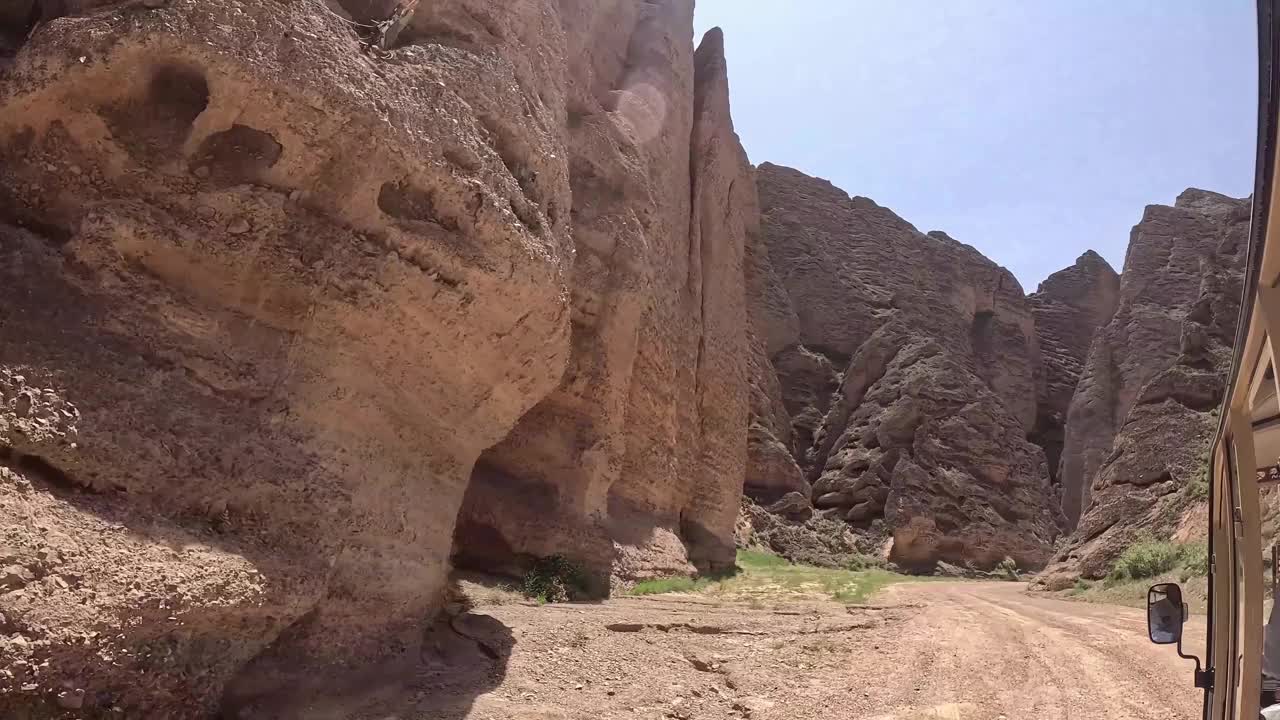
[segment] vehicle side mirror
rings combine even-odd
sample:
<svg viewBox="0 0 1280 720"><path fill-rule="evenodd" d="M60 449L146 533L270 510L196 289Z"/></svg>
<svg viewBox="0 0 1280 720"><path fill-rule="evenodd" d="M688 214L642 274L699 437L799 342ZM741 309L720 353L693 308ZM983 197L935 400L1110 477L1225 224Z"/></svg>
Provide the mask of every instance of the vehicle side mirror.
<svg viewBox="0 0 1280 720"><path fill-rule="evenodd" d="M1175 644L1181 641L1184 623L1187 617L1187 609L1183 602L1181 587L1174 583L1160 583L1149 588L1147 596L1147 614L1149 638L1154 644Z"/></svg>

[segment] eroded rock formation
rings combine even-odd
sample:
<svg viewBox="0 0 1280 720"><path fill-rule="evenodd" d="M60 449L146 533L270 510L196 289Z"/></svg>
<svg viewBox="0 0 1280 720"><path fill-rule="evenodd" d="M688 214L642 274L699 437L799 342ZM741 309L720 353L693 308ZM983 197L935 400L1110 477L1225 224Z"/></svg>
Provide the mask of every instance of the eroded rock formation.
<svg viewBox="0 0 1280 720"><path fill-rule="evenodd" d="M757 222L749 229L745 251L745 276L748 300L748 375L750 394L750 422L748 430L748 455L744 492L754 500L767 504L774 503L789 493L797 493L807 499L812 489L796 460L791 417L783 398L777 372L771 360L778 353L794 345L798 338L798 318L785 288L773 268L758 221L758 206L747 216ZM754 177L751 186L755 192Z"/></svg>
<svg viewBox="0 0 1280 720"><path fill-rule="evenodd" d="M0 561L0 639L0 666L0 714L42 702L102 713L114 706L155 716L288 716L298 700L376 686L422 656L424 624L441 605L451 554L503 563L550 552L576 556L603 574L663 573L731 563L733 525L744 471L747 417L744 252L755 192L729 118L727 81L718 33L692 53L692 1L458 0L431 2L175 0L165 3L71 3L40 23L0 81ZM0 22L11 45L27 37L32 15L2 13Z"/></svg>
<svg viewBox="0 0 1280 720"><path fill-rule="evenodd" d="M785 291L786 303L773 296L761 301L775 318L796 317L794 333L785 322L773 322L771 355L792 427L794 448L812 483L813 504L824 518L839 517L861 532L868 544L888 541L887 557L905 568L929 571L938 560L989 567L1010 556L1024 567L1038 567L1047 560L1060 523L1043 452L1026 438L1035 423L1039 358L1031 307L1014 277L970 248L940 233L923 234L893 213L864 198L851 198L829 183L767 163L756 171L770 268Z"/></svg>
<svg viewBox="0 0 1280 720"><path fill-rule="evenodd" d="M1180 195L1173 207L1150 205L1133 231L1120 284L1118 306L1113 319L1097 333L1069 412L1061 468L1064 508L1081 519L1042 580L1046 587L1067 587L1077 577L1097 578L1105 575L1118 554L1141 534L1169 538L1192 499L1185 491L1191 479L1205 472L1205 453L1216 423L1215 414L1230 363L1241 290L1241 275L1247 244L1250 202L1191 188Z"/></svg>
<svg viewBox="0 0 1280 720"><path fill-rule="evenodd" d="M495 544L515 562L523 555L567 554L601 575L631 579L732 567L734 556L732 534L745 467L747 419L744 242L755 217L755 191L748 164L729 117L728 85L720 31L708 34L695 56L689 43L692 3L628 4L635 13L612 29L626 35L590 35L595 48L582 53L609 59L608 48L629 47L629 55L601 65L576 68L570 87L578 119L570 124L568 144L578 258L573 286L573 354L563 384L479 462L459 526L457 551L464 564L492 565L492 551L475 558L472 543ZM607 97L617 107L599 106L600 86L620 88ZM628 108L645 111L629 122Z"/></svg>
<svg viewBox="0 0 1280 720"><path fill-rule="evenodd" d="M1068 410L1090 349L1095 332L1112 318L1116 308L1120 277L1103 258L1093 251L1086 251L1072 266L1051 275L1028 297L1040 350L1041 371L1037 399L1037 417L1031 440L1045 449L1050 474L1056 480L1065 431ZM1063 503L1068 522L1074 523L1079 514L1070 512L1069 503Z"/></svg>

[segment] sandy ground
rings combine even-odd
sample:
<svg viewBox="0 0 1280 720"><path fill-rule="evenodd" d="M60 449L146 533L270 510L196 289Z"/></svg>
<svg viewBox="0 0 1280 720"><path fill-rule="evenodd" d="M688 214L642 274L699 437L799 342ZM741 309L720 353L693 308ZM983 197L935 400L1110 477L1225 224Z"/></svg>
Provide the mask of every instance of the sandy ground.
<svg viewBox="0 0 1280 720"><path fill-rule="evenodd" d="M1199 716L1200 694L1191 686L1192 667L1171 649L1149 644L1141 610L1071 602L1026 594L1022 585L1005 583L910 583L890 587L869 607L849 607L818 598L786 598L775 604L704 595L676 595L619 599L596 605L506 605L478 608L453 624L478 649L470 666L447 661L413 679L410 692L378 700L371 695L354 716L374 720L462 719L479 720L697 719L701 718L922 720L929 717L956 720L1103 720L1192 718ZM1194 619L1188 633L1189 648L1203 647L1204 620ZM441 658L469 656L454 640L436 644Z"/></svg>

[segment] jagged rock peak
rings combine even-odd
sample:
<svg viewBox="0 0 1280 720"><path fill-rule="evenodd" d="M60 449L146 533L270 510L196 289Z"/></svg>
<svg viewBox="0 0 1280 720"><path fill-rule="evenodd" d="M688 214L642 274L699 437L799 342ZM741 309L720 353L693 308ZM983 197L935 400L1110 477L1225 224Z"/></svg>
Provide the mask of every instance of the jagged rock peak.
<svg viewBox="0 0 1280 720"><path fill-rule="evenodd" d="M1208 214L1216 214L1217 212L1234 211L1242 200L1248 200L1248 198L1235 198L1216 192L1195 188L1188 188L1178 195L1173 207L1189 209Z"/></svg>
<svg viewBox="0 0 1280 720"><path fill-rule="evenodd" d="M1076 302L1087 300L1089 296L1087 284L1099 278L1116 278L1117 283L1119 276L1111 265L1099 254L1092 250L1085 250L1072 265L1052 273L1038 285L1034 295L1042 295L1049 300ZM1083 282L1087 287L1080 287Z"/></svg>
<svg viewBox="0 0 1280 720"><path fill-rule="evenodd" d="M720 63L725 63L724 55L725 53L725 35L723 29L717 26L705 32L697 48L697 54L710 56L718 58Z"/></svg>

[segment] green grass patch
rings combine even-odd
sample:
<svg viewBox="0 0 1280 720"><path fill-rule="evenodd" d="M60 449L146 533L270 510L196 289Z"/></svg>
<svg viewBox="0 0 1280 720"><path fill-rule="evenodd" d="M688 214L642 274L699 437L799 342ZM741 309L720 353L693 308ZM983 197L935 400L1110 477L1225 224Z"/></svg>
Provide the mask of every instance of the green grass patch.
<svg viewBox="0 0 1280 720"><path fill-rule="evenodd" d="M1182 551L1180 565L1181 571L1180 576L1183 582L1195 577L1207 577L1209 570L1209 559L1207 542L1185 544L1181 546Z"/></svg>
<svg viewBox="0 0 1280 720"><path fill-rule="evenodd" d="M784 567L791 564L784 558L766 551L756 550L739 550L737 554L737 565L746 570Z"/></svg>
<svg viewBox="0 0 1280 720"><path fill-rule="evenodd" d="M1093 583L1082 578L1078 578L1075 582L1072 588L1066 591L1066 595L1069 597L1073 597L1081 595L1088 592L1093 587Z"/></svg>
<svg viewBox="0 0 1280 720"><path fill-rule="evenodd" d="M647 580L636 583L629 591L629 595L638 596L680 592L699 592L706 589L717 581L709 578L667 577Z"/></svg>
<svg viewBox="0 0 1280 720"><path fill-rule="evenodd" d="M860 569L838 569L792 564L778 555L756 550L741 550L737 556L738 573L720 578L698 578L676 577L647 580L636 584L630 591L630 595L650 595L673 592L698 592L711 594L727 599L744 601L752 607L764 607L774 602L781 602L801 596L823 596L847 604L862 604L889 584L932 579L906 576L875 567Z"/></svg>

